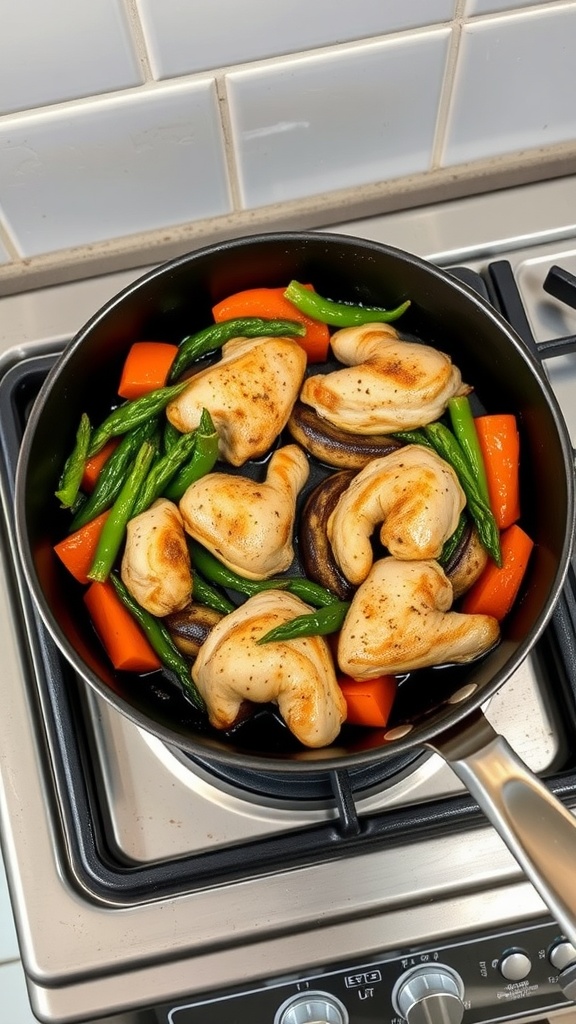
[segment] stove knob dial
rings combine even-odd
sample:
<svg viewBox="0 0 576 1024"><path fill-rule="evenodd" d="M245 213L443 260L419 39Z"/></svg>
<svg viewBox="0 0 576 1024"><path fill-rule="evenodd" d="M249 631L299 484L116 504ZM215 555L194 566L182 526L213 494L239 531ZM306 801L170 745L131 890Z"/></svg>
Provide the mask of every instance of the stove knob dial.
<svg viewBox="0 0 576 1024"><path fill-rule="evenodd" d="M307 991L287 1000L279 1009L274 1020L274 1024L349 1024L349 1019L347 1011L341 1002L326 992Z"/></svg>
<svg viewBox="0 0 576 1024"><path fill-rule="evenodd" d="M551 950L549 954L549 961L557 970L561 972L576 962L576 949L572 943L567 940L560 940Z"/></svg>
<svg viewBox="0 0 576 1024"><path fill-rule="evenodd" d="M464 1010L463 1000L464 996L464 987L460 976L449 967L437 963L414 968L403 975L395 985L392 995L393 1006L397 1014L407 1020L409 1024L461 1024Z"/></svg>

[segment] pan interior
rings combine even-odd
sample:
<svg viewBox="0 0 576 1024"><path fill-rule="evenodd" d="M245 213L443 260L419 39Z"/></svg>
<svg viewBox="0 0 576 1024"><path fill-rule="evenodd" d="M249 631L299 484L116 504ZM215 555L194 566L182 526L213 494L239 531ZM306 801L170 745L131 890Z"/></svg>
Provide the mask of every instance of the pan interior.
<svg viewBox="0 0 576 1024"><path fill-rule="evenodd" d="M45 622L66 656L90 685L139 724L186 751L249 767L323 768L355 758L370 760L419 744L484 701L509 676L544 626L562 581L569 554L572 525L572 481L568 446L553 398L543 378L525 354L518 339L483 302L450 277L412 256L384 246L351 238L317 234L281 234L238 240L187 255L147 275L101 309L70 345L43 388L30 416L18 467L16 505L20 549L28 581ZM484 659L467 667L435 669L415 674L402 687L385 736L381 730L344 729L334 749L304 752L272 721L255 736L251 726L226 737L210 729L168 679L157 673L142 678L112 671L84 611L79 588L59 564L51 549L67 530L67 520L53 496L65 458L73 446L76 427L83 411L97 424L118 400L114 390L125 355L134 340L152 339L175 342L210 323L212 304L245 287L285 285L291 278L313 283L318 292L342 301L391 307L408 298L413 302L399 329L450 354L486 412L515 412L521 433L523 526L535 541L535 550L520 598L505 624L501 644Z"/></svg>

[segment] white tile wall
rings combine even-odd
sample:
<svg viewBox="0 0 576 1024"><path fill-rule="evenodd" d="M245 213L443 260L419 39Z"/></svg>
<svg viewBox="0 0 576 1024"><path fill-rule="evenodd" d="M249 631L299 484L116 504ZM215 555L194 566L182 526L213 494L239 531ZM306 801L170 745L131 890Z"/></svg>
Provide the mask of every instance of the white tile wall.
<svg viewBox="0 0 576 1024"><path fill-rule="evenodd" d="M63 266L72 276L90 260L138 257L143 235L150 252L170 238L186 242L272 226L278 214L304 226L325 210L338 220L367 201L385 201L410 202L411 189L447 191L455 177L473 187L519 166L537 178L540 157L564 174L572 153L576 169L576 65L572 57L576 23L576 0L358 0L352 6L319 0L274 4L267 0L213 0L209 3L160 0L22 0L11 4L0 33L0 289L6 281L14 288L39 267Z"/></svg>
<svg viewBox="0 0 576 1024"><path fill-rule="evenodd" d="M293 0L285 4L275 4L266 0L210 0L210 4L185 3L180 0L137 0L155 78L168 77L286 54L450 20L454 15L455 0L404 0L384 3L380 0L358 0L353 4L337 4L329 0Z"/></svg>
<svg viewBox="0 0 576 1024"><path fill-rule="evenodd" d="M465 14L470 15L479 15L502 11L514 10L537 5L540 0L466 0ZM545 0L545 2L554 2L554 0Z"/></svg>
<svg viewBox="0 0 576 1024"><path fill-rule="evenodd" d="M453 164L559 143L576 138L576 62L574 58L574 41L576 37L576 4L546 5L499 18L474 21L464 27L460 46L443 162Z"/></svg>
<svg viewBox="0 0 576 1024"><path fill-rule="evenodd" d="M0 191L4 217L13 240L24 257L225 213L230 209L223 145L213 81L195 80L166 85L151 92L140 90L88 102L81 106L63 107L0 123Z"/></svg>
<svg viewBox="0 0 576 1024"><path fill-rule="evenodd" d="M143 79L130 34L122 0L99 0L93 3L74 0L19 0L4 8L0 38L0 114L136 85Z"/></svg>
<svg viewBox="0 0 576 1024"><path fill-rule="evenodd" d="M430 167L440 91L443 79L450 30L444 28L422 34L401 35L379 43L369 43L292 60L268 64L229 74L226 79L230 102L232 127L238 163L243 203L250 208L424 171ZM426 89L414 88L414 67L426 83Z"/></svg>

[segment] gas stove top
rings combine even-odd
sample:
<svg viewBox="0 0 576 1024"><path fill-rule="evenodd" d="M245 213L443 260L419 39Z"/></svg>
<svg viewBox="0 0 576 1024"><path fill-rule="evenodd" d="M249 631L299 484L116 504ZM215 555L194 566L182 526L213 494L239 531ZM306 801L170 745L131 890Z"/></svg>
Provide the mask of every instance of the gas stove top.
<svg viewBox="0 0 576 1024"><path fill-rule="evenodd" d="M465 978L466 1019L471 1022L526 1016L567 1006L548 955L561 937L537 895L450 769L429 752L397 766L391 777L328 772L319 783L306 778L288 787L275 778L234 777L168 747L121 716L73 675L37 621L21 581L11 530L13 470L26 411L46 373L68 339L90 314L140 271L0 300L5 340L0 366L0 400L5 586L0 589L0 620L3 624L2 839L34 1011L45 1021L89 1020L130 1011L136 1019L190 1024L313 1021L333 1001L327 1020L352 1024L395 1020L402 1011L390 998L395 983L406 968L439 960ZM553 263L576 273L576 230L564 213L575 208L576 180L567 180L342 226L337 230L385 240L454 268L499 303L529 344L576 335L576 312L543 291L544 278ZM491 701L486 715L530 767L570 806L576 807L576 595L569 586L537 651ZM554 355L545 366L576 440L576 354ZM507 982L501 967L509 950L520 950L532 963L532 974ZM297 994L318 991L325 996L323 1009L310 997L304 1011Z"/></svg>

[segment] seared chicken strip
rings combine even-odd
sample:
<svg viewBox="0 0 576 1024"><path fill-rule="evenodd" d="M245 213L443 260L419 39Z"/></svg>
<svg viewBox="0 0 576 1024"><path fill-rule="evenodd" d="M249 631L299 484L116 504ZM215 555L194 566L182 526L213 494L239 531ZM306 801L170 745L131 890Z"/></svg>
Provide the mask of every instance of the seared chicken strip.
<svg viewBox="0 0 576 1024"><path fill-rule="evenodd" d="M343 329L332 335L331 344L335 357L347 367L324 375L311 376L304 383L300 397L303 402L313 407L318 415L343 430L366 435L384 433L414 428L436 420L442 415L450 398L456 395L465 394L471 389L462 384L460 372L447 355L427 345L401 340L393 327L385 324L368 324L363 326Z"/></svg>
<svg viewBox="0 0 576 1024"><path fill-rule="evenodd" d="M439 557L444 543L456 529L460 514L466 503L466 498L453 469L433 451L417 445L409 445L381 458L372 461L356 475L341 496L328 520L327 531L335 559L349 581L355 584L361 583L369 573L374 558L370 538L377 524L381 522L380 539L390 553L400 559L423 559Z"/></svg>
<svg viewBox="0 0 576 1024"><path fill-rule="evenodd" d="M306 358L303 348L291 338L235 338L223 345L221 360L190 378L190 385L165 409L168 419L176 429L185 434L198 426L203 407L209 410L219 436L219 449L221 457L232 465L241 466L249 459L263 455L270 447L287 422L301 385L306 367Z"/></svg>
<svg viewBox="0 0 576 1024"><path fill-rule="evenodd" d="M338 649L338 662L342 671L356 678L367 679L383 674L397 674L429 666L472 661L492 648L499 638L498 620L486 615L468 615L450 611L453 598L452 586L436 561L401 561L389 556L376 563L368 577L355 594L340 634Z"/></svg>
<svg viewBox="0 0 576 1024"><path fill-rule="evenodd" d="M125 585L136 601L152 614L161 617L182 609L190 602L192 590L192 572L182 519L177 507L166 499L160 498L148 509L128 522L126 543L121 566L121 576Z"/></svg>
<svg viewBox="0 0 576 1024"><path fill-rule="evenodd" d="M259 483L243 476L234 476L224 473L210 473L188 487L179 504L186 531L235 572L250 579L264 579L288 568L294 558L293 537L297 495L308 479L309 467L306 456L297 445L288 445L275 451L270 460L265 482Z"/></svg>
<svg viewBox="0 0 576 1024"><path fill-rule="evenodd" d="M275 702L290 731L306 746L315 748L327 745L336 738L346 714L346 704L337 682L332 657L324 637L317 636L258 645L256 641L272 628L312 610L309 606L287 592L272 590L259 593L220 621L213 629L202 647L192 669L192 677L206 702L211 724L218 729L231 728L244 701L259 703Z"/></svg>

